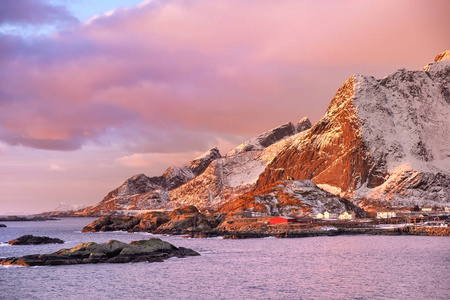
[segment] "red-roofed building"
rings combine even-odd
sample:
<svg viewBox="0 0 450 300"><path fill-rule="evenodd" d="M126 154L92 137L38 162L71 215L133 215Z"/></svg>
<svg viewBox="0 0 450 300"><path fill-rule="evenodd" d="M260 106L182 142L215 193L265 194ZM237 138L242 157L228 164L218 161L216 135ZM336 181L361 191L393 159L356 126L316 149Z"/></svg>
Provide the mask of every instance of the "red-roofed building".
<svg viewBox="0 0 450 300"><path fill-rule="evenodd" d="M285 217L279 216L281 217L276 217L271 219L269 222L272 226L274 224L291 223L296 223L297 219L292 217Z"/></svg>

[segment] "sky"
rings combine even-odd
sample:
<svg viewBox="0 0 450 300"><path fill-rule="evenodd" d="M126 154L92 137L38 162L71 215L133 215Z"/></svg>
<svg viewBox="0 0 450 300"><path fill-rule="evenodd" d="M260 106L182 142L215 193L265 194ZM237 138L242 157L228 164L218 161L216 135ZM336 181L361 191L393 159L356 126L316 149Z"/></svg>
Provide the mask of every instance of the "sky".
<svg viewBox="0 0 450 300"><path fill-rule="evenodd" d="M401 68L416 70L431 62L437 54L450 49L449 28L450 1L378 0L369 1L341 0L304 1L296 0L95 0L0 0L0 215L34 213L53 210L62 202L75 205L92 205L102 200L104 196L134 174L159 175L170 165L180 166L216 145L223 154L249 138L289 121L296 122L307 115L314 124L322 117L339 86L354 73L381 78Z"/></svg>

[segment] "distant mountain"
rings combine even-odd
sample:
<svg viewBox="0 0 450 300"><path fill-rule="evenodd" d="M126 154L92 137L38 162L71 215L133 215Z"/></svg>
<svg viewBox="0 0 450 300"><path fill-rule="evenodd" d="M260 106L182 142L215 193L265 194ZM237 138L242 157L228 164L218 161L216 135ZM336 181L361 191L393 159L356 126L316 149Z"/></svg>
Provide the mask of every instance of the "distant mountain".
<svg viewBox="0 0 450 300"><path fill-rule="evenodd" d="M70 204L63 202L62 202L53 210L59 212L76 211L84 208L88 206L86 205L82 205Z"/></svg>
<svg viewBox="0 0 450 300"><path fill-rule="evenodd" d="M364 214L354 204L364 207L397 206L448 206L450 202L450 50L437 56L434 62L417 71L400 70L380 80L370 76L353 75L340 87L322 119L313 126L306 117L296 124L289 122L259 135L243 143L223 156L214 148L181 167L169 167L161 176L151 177L141 174L131 177L97 204L78 211L78 215L99 215L122 211L163 209L170 210L186 205L194 205L199 208L231 213L246 212L246 208L257 207L260 214L273 215L298 213L305 216L335 207L338 211L351 210L358 214ZM268 202L256 204L257 199L272 199ZM312 196L303 197L304 191L309 188Z"/></svg>

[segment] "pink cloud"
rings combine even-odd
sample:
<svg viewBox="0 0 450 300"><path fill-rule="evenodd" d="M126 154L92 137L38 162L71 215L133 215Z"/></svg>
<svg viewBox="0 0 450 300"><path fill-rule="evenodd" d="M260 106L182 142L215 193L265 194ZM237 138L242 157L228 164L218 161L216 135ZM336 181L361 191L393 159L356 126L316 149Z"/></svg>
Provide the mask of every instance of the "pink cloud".
<svg viewBox="0 0 450 300"><path fill-rule="evenodd" d="M444 12L450 9L447 1L396 1L395 6L389 1L204 1L172 1L154 2L99 17L87 23L45 38L21 38L9 35L0 35L0 139L10 144L45 149L74 150L88 143L120 143L136 152L166 152L201 151L222 141L237 141L233 136L245 137L264 131L287 121L296 121L306 115L314 121L320 118L340 84L353 73L383 76L401 67L418 68L432 60L434 55L446 49L445 38L450 21Z"/></svg>

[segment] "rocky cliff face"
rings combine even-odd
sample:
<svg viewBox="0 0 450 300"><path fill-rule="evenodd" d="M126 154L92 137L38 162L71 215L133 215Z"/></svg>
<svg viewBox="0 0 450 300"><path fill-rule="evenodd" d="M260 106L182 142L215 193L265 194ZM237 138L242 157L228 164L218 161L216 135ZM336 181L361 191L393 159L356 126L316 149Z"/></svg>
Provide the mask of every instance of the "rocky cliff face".
<svg viewBox="0 0 450 300"><path fill-rule="evenodd" d="M358 75L352 76L341 87L332 101L324 117L305 134L276 157L261 175L257 185L261 187L289 176L299 179L310 179L320 186L342 196L357 202L397 205L447 205L450 201L450 92L450 58L448 51L436 57L436 62L430 64L420 71L409 71L402 69L382 79Z"/></svg>

